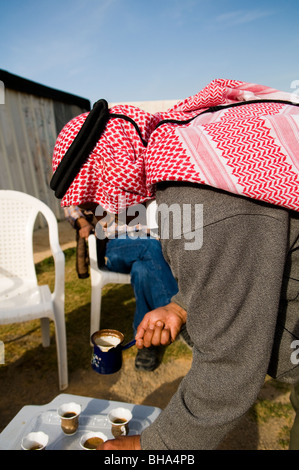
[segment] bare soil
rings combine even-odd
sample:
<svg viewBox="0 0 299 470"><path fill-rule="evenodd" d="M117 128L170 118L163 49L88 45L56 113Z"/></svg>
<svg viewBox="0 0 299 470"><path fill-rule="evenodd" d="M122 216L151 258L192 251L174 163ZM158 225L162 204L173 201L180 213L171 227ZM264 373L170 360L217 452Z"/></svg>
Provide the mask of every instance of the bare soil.
<svg viewBox="0 0 299 470"><path fill-rule="evenodd" d="M154 372L135 371L133 354L126 356L124 351L124 360L122 369L117 373L109 375L99 375L90 368L76 370L70 374L69 387L63 393L127 402L165 408L191 366L191 360L177 359L172 362L163 363ZM219 448L223 450L288 450L289 432L294 416L289 401L289 388L278 386L276 382L269 379L265 384L254 407L242 418L235 430L228 435ZM0 409L1 422L0 432L23 406L30 404L42 405L48 403L60 393L57 384L57 369L53 367L41 378L35 368L23 367L21 360L7 368L0 385L1 400ZM265 411L261 408L262 404L266 403ZM278 414L275 405L280 409Z"/></svg>

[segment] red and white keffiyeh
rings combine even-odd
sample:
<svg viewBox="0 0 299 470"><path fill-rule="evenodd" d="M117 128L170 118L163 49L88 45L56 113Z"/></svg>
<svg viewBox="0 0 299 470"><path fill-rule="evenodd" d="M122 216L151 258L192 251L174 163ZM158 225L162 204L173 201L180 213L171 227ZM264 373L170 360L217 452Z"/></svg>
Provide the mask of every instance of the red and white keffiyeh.
<svg viewBox="0 0 299 470"><path fill-rule="evenodd" d="M180 102L166 112L151 114L133 106L121 105L112 108L110 112L129 116L136 122L148 146L144 146L133 124L120 118L110 119L100 139L61 201L61 206L78 205L87 202L96 202L109 211L115 213L129 206L155 198L155 184L162 181L180 181L195 182L299 211L299 107L292 104L292 95L263 86L232 80L217 79L213 81L199 93ZM86 119L86 113L71 120L59 134L54 150L53 161L54 172ZM200 114L212 106L225 105L244 102L242 106L224 108L218 111ZM186 120L195 118L186 124L165 123L155 128L164 119ZM286 100L291 103L268 102L265 100ZM259 99L258 103L246 104L244 103Z"/></svg>

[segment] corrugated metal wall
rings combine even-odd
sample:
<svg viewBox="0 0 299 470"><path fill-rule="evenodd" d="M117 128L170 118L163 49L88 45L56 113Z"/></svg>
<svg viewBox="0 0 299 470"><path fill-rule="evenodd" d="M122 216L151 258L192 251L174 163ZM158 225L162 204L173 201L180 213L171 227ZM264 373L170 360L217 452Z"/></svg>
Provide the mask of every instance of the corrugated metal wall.
<svg viewBox="0 0 299 470"><path fill-rule="evenodd" d="M41 200L51 208L59 221L64 218L59 202L55 197L53 192L49 187L49 183L52 176L52 154L57 135L64 124L75 116L87 110L78 106L55 101L51 99L5 88L5 98L4 103L0 105L0 188L22 191ZM45 226L44 221L40 217L37 226Z"/></svg>
<svg viewBox="0 0 299 470"><path fill-rule="evenodd" d="M73 117L91 109L88 100L67 93L52 89L0 70L0 82L1 86L0 103L0 189L8 189L20 191L31 195L41 200L52 209L58 220L64 220L64 214L60 206L60 202L55 198L54 193L49 186L52 175L52 158L53 150L57 136L64 125ZM138 102L120 104L133 104L149 112L165 111L177 101L166 101ZM45 222L41 216L36 224L36 228L46 226Z"/></svg>

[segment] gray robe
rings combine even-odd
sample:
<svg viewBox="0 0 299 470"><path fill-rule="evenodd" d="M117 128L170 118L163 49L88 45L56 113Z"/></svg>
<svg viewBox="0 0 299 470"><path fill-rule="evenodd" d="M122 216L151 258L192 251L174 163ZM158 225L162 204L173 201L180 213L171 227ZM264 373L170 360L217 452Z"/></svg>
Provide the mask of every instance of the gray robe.
<svg viewBox="0 0 299 470"><path fill-rule="evenodd" d="M299 265L299 223L298 214L278 207L230 194L204 186L174 183L157 186L157 205L164 203L168 206L179 204L183 212L185 204L203 204L203 230L200 221L195 221L187 234L184 225L179 231L168 224L169 214L162 215L160 233L164 255L178 281L179 291L173 300L187 311L187 330L194 344L192 366L168 405L155 422L141 434L141 445L143 450L178 450L215 449L226 435L254 403L268 371L286 381L293 382L299 379L299 366L291 362L291 342L299 337L298 319ZM185 249L193 238L203 235L203 241L200 249ZM285 306L290 304L290 318L285 326ZM282 337L286 346L281 344Z"/></svg>

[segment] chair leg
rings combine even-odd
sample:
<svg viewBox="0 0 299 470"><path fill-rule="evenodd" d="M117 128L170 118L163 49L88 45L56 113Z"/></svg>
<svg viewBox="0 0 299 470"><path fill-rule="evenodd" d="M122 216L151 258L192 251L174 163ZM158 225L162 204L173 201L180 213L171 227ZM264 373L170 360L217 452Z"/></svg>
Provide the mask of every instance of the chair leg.
<svg viewBox="0 0 299 470"><path fill-rule="evenodd" d="M59 386L60 390L65 390L68 386L68 373L67 350L66 332L65 321L65 317L63 312L55 312L54 316L55 328L56 343L57 353L58 371L59 381Z"/></svg>
<svg viewBox="0 0 299 470"><path fill-rule="evenodd" d="M40 319L42 336L42 343L43 347L49 347L50 345L50 322L49 318L45 317Z"/></svg>
<svg viewBox="0 0 299 470"><path fill-rule="evenodd" d="M90 329L90 337L96 330L97 332L100 328L101 307L102 297L102 287L98 286L97 287L93 287L91 297L91 308Z"/></svg>

